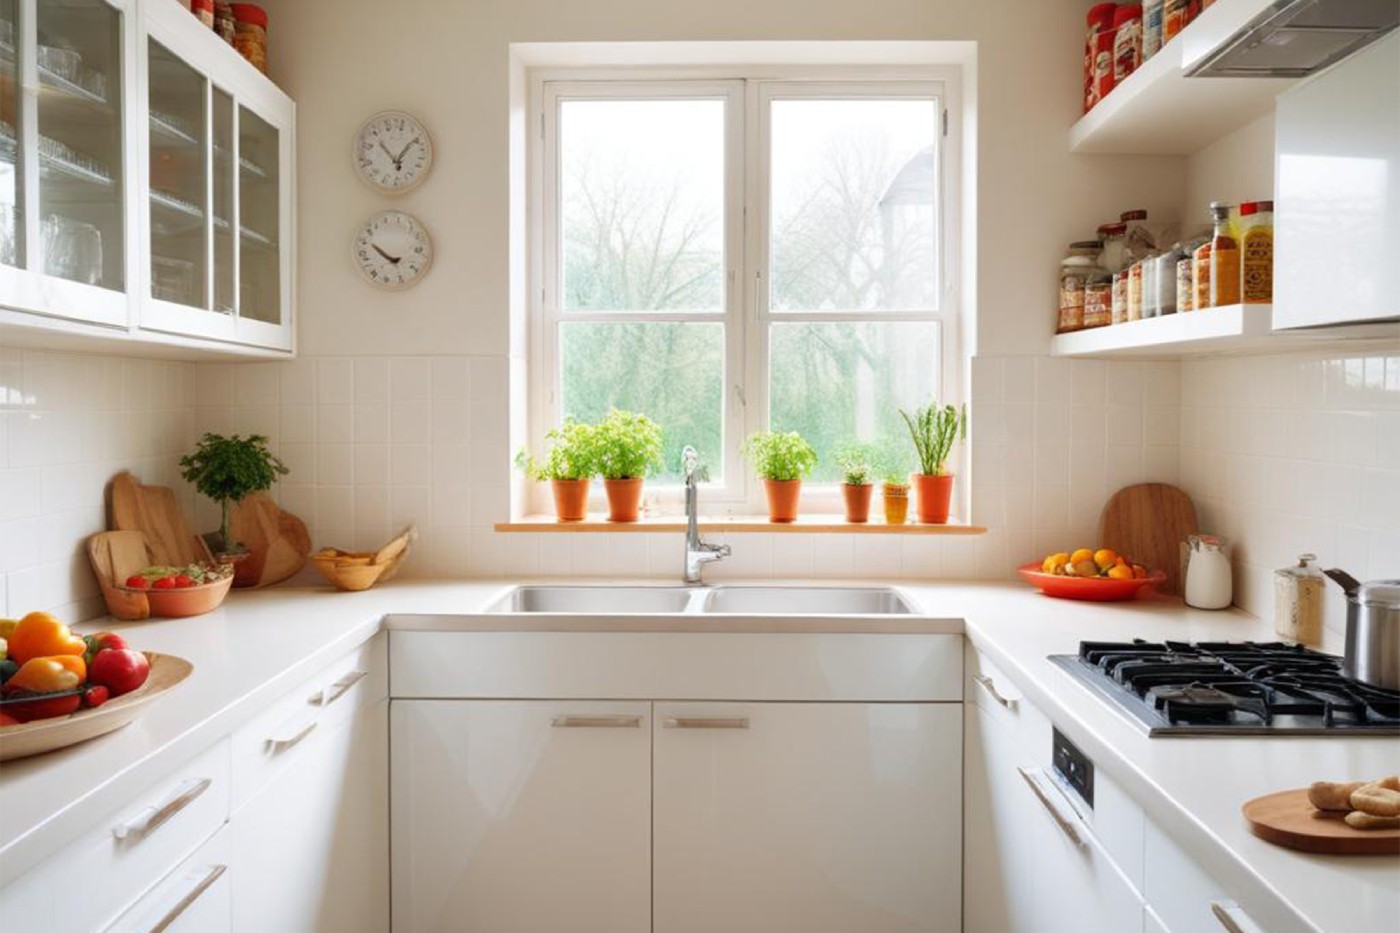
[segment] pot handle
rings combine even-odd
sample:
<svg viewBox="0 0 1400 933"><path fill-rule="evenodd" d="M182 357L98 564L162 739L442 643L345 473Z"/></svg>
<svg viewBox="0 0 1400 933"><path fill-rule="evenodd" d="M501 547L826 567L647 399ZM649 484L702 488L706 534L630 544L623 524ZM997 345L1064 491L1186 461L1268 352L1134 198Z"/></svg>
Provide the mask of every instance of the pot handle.
<svg viewBox="0 0 1400 933"><path fill-rule="evenodd" d="M1355 597L1361 586L1360 582L1343 570L1336 568L1323 570L1325 575L1341 586L1348 597Z"/></svg>

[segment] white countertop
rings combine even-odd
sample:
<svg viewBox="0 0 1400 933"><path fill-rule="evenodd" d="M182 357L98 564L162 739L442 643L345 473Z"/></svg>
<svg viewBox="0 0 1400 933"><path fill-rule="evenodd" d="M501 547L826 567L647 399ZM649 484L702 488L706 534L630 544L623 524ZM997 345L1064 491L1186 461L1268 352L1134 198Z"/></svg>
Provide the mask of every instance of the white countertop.
<svg viewBox="0 0 1400 933"><path fill-rule="evenodd" d="M1400 772L1400 741L1386 738L1258 737L1149 738L1136 725L1046 660L1048 654L1074 653L1081 639L1272 640L1270 627L1241 612L1210 613L1186 609L1176 600L1094 605L1048 599L1014 583L895 584L938 622L917 622L920 631L963 631L1042 710L1230 890L1279 901L1307 928L1334 933L1393 933L1400 913L1400 859L1314 856L1275 847L1249 834L1238 810L1251 797L1324 779L1352 780ZM114 629L140 648L179 655L194 663L195 673L170 697L151 706L135 723L105 737L45 756L0 764L0 887L13 880L172 769L248 719L287 689L378 631L385 615L476 613L511 584L503 581L397 581L360 594L339 593L312 584L233 594L218 612L192 619L138 623L90 622L82 630Z"/></svg>

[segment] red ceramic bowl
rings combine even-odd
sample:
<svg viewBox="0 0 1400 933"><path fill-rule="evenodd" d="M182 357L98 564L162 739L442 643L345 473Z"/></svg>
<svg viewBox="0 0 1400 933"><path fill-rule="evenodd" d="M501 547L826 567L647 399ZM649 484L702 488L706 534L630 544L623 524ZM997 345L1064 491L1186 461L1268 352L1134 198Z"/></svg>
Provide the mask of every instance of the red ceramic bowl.
<svg viewBox="0 0 1400 933"><path fill-rule="evenodd" d="M1157 585L1166 581L1166 574L1161 571L1152 571L1146 578L1120 580L1104 577L1078 577L1057 575L1041 572L1041 563L1029 563L1018 568L1019 575L1047 596L1088 601L1122 601L1151 595Z"/></svg>

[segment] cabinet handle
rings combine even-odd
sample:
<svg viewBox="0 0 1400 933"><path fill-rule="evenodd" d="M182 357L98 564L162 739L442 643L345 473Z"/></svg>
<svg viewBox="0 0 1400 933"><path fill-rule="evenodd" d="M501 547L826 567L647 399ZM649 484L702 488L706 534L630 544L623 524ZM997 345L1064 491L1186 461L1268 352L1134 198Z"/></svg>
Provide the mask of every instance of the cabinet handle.
<svg viewBox="0 0 1400 933"><path fill-rule="evenodd" d="M1016 711L1018 700L1002 696L996 688L992 678L981 674L972 674L973 679L992 699L1005 708Z"/></svg>
<svg viewBox="0 0 1400 933"><path fill-rule="evenodd" d="M670 729L748 729L750 724L749 717L721 718L687 717L676 717L663 720L663 727Z"/></svg>
<svg viewBox="0 0 1400 933"><path fill-rule="evenodd" d="M192 778L181 783L163 803L145 809L137 816L114 827L111 832L117 840L129 840L137 841L154 832L205 792L212 785L212 778Z"/></svg>
<svg viewBox="0 0 1400 933"><path fill-rule="evenodd" d="M316 727L317 723L313 720L307 723L289 735L282 737L270 738L266 740L266 751L272 755L279 754L294 747L307 737Z"/></svg>
<svg viewBox="0 0 1400 933"><path fill-rule="evenodd" d="M1077 830L1074 821L1065 815L1046 789L1042 784L1040 775L1023 767L1016 768L1023 779L1051 816L1059 828L1075 846L1084 846L1084 841Z"/></svg>
<svg viewBox="0 0 1400 933"><path fill-rule="evenodd" d="M1264 933L1261 929L1237 904L1212 901L1209 905L1213 915L1224 929L1230 933Z"/></svg>
<svg viewBox="0 0 1400 933"><path fill-rule="evenodd" d="M226 872L228 866L221 864L211 865L208 871L193 884L160 919L155 925L150 928L149 933L162 933L169 927Z"/></svg>
<svg viewBox="0 0 1400 933"><path fill-rule="evenodd" d="M311 697L308 702L313 706L327 707L344 695L352 687L367 675L368 671L354 670L340 678L327 687L323 688Z"/></svg>
<svg viewBox="0 0 1400 933"><path fill-rule="evenodd" d="M551 724L553 728L639 728L642 723L642 717L637 715L586 715L584 716L559 716L552 719Z"/></svg>

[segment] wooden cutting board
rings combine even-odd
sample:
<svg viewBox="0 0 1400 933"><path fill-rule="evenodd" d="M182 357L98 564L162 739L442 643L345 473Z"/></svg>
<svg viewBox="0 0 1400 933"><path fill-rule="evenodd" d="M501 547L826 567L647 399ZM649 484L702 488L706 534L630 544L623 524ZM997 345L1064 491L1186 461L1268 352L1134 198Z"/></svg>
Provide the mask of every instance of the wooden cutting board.
<svg viewBox="0 0 1400 933"><path fill-rule="evenodd" d="M140 531L112 531L92 535L87 541L87 554L94 573L98 580L109 613L119 619L130 621L148 618L150 614L149 603L144 593L122 589L119 585L132 575L154 563L144 536Z"/></svg>
<svg viewBox="0 0 1400 933"><path fill-rule="evenodd" d="M1313 853L1344 855L1400 855L1400 829L1357 830L1345 823L1342 813L1315 810L1307 798L1307 788L1275 793L1250 800L1241 809L1253 834L1276 845Z"/></svg>
<svg viewBox="0 0 1400 933"><path fill-rule="evenodd" d="M246 497L233 508L230 521L232 537L248 549L248 556L236 564L234 585L240 587L262 587L280 582L294 575L305 565L311 550L311 539L305 523L294 515L281 509L270 497L263 493L255 493Z"/></svg>
<svg viewBox="0 0 1400 933"><path fill-rule="evenodd" d="M1198 532L1196 512L1190 497L1178 487L1161 483L1148 483L1125 487L1111 497L1100 516L1098 546L1110 548L1146 566L1150 570L1162 570L1167 576L1166 582L1157 588L1161 592L1176 595L1182 594L1180 545L1188 536Z"/></svg>
<svg viewBox="0 0 1400 933"><path fill-rule="evenodd" d="M143 533L155 564L173 566L212 562L212 557L201 539L190 530L173 490L167 487L141 485L133 474L123 471L113 479L111 489L111 528L120 531L139 531Z"/></svg>

